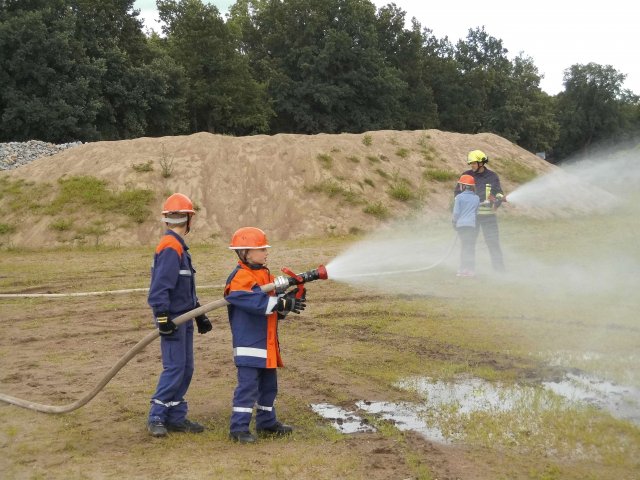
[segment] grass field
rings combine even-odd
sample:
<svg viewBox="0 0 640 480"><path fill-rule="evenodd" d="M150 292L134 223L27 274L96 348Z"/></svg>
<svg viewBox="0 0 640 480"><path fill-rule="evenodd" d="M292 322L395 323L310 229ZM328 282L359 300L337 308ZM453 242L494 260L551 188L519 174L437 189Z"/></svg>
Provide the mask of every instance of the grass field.
<svg viewBox="0 0 640 480"><path fill-rule="evenodd" d="M352 281L327 281L308 284L309 304L304 314L282 321L279 331L285 367L279 373L278 416L297 428L291 438L259 441L256 445L238 446L227 439L230 406L235 380L225 308L210 312L214 332L195 338L196 372L188 396L191 417L205 424L209 430L197 436L175 434L166 439L151 439L144 428L148 406L160 370L158 341L139 354L87 406L65 415L50 415L0 404L0 471L6 479L199 478L394 479L636 479L640 470L640 398L628 400L631 420L584 402L573 402L544 388L544 383L582 374L640 391L640 325L637 321L640 253L637 240L640 228L631 211L622 210L615 215L569 219L529 220L507 214L500 220L508 274L497 276L491 272L483 242L479 241L477 278L455 277L458 249L442 263L422 273L386 275L391 266L422 257L414 248L416 237L439 258L453 235L448 225L432 225L388 240L378 237L377 258L363 259L362 237L332 237L275 243L268 262L277 276L282 265L300 272L317 266L343 264L380 265L380 275ZM1 393L47 404L69 404L91 389L111 366L153 327L144 291L116 295L58 298L0 298ZM78 249L26 250L0 250L0 293L66 293L147 287L153 245L130 249L102 247ZM377 431L342 435L310 407L325 402L354 411L360 401L420 404L423 420L443 433L446 442L435 441L368 412L358 411ZM478 380L498 390L499 403L487 409L467 410L463 401L438 404L415 388L401 387L408 378L455 384ZM199 292L201 303L217 300L235 260L222 242L192 247L199 285L214 285ZM384 259L378 255L391 245Z"/></svg>

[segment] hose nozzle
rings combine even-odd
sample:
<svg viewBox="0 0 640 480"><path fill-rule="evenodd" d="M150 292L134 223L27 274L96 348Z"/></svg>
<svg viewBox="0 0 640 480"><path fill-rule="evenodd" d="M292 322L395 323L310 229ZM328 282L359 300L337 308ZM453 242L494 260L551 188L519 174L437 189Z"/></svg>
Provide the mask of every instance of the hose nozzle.
<svg viewBox="0 0 640 480"><path fill-rule="evenodd" d="M325 266L321 265L317 268L303 273L296 274L286 267L282 267L282 272L288 276L282 276L276 277L274 281L276 294L284 293L288 287L296 285L301 285L308 282L320 279L324 280L328 279L327 271Z"/></svg>

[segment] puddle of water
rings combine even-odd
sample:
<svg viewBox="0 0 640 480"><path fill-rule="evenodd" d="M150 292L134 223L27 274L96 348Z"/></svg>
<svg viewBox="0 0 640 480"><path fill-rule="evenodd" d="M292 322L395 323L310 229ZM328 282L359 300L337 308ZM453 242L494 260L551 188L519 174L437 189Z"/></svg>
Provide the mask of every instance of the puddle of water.
<svg viewBox="0 0 640 480"><path fill-rule="evenodd" d="M593 377L578 375L569 373L563 381L557 382L543 382L544 387L573 402L583 402L608 412L614 417L630 421L640 426L640 390L633 387L618 385Z"/></svg>
<svg viewBox="0 0 640 480"><path fill-rule="evenodd" d="M393 422L395 427L402 431L410 430L421 434L426 438L433 441L441 443L448 443L440 429L436 427L431 427L424 421L424 415L426 412L426 406L419 406L409 403L374 402L360 401L355 404L360 409L372 414L379 416L383 419Z"/></svg>
<svg viewBox="0 0 640 480"><path fill-rule="evenodd" d="M314 412L322 416L322 417L332 421L332 426L342 433L348 434L366 432L374 432L377 430L368 423L366 419L361 418L360 416L353 412L348 411L340 407L325 403L320 404L312 404L311 407Z"/></svg>
<svg viewBox="0 0 640 480"><path fill-rule="evenodd" d="M424 376L402 380L395 385L401 389L415 391L425 398L425 403L433 407L454 406L458 413L466 414L478 411L507 411L512 409L532 392L532 388L512 387L505 387L498 384L492 384L480 379L474 378L461 380L455 383L438 381L433 382Z"/></svg>
<svg viewBox="0 0 640 480"><path fill-rule="evenodd" d="M377 430L357 413L357 409L394 423L399 430L411 430L421 434L428 440L445 444L449 441L438 424L438 412L452 412L456 415L466 415L477 411L504 412L516 409L533 412L555 407L555 403L550 395L551 391L571 403L586 403L606 411L615 417L633 422L640 426L640 390L633 387L618 385L597 378L567 373L566 378L559 382L543 382L544 391L539 388L493 384L477 378L463 379L456 382L431 381L428 377L418 377L406 379L396 384L398 388L414 391L424 398L424 403L416 404L408 402L360 401L355 404L354 412L328 404L312 404L313 411L333 422L334 428L343 433L373 432Z"/></svg>

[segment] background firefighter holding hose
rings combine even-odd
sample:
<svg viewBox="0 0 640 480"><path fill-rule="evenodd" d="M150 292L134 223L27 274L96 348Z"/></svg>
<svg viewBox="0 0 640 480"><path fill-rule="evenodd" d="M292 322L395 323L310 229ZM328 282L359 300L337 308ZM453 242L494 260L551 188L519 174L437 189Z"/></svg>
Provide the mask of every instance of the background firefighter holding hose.
<svg viewBox="0 0 640 480"><path fill-rule="evenodd" d="M475 182L475 192L480 200L477 218L477 226L482 232L490 254L493 269L498 272L503 272L505 269L499 237L499 231L496 211L506 199L502 190L499 177L495 172L488 169L485 165L489 160L486 154L479 150L474 150L468 153L467 162L472 169L463 172L463 175L471 175ZM456 196L462 192L461 184L457 183L454 193Z"/></svg>
<svg viewBox="0 0 640 480"><path fill-rule="evenodd" d="M147 426L149 433L155 437L166 436L168 431L198 433L205 431L203 426L186 418L188 407L184 397L189 387L194 369L193 340L193 321L189 320L177 326L173 323L174 319L182 314L200 306L196 295L195 274L188 248L183 238L190 231L192 218L195 213L192 202L187 196L180 193L175 193L165 200L162 213L167 229L155 250L148 300L160 335L163 371L160 376L156 390L151 400ZM206 314L195 317L199 333L203 334L211 330L212 326Z"/></svg>

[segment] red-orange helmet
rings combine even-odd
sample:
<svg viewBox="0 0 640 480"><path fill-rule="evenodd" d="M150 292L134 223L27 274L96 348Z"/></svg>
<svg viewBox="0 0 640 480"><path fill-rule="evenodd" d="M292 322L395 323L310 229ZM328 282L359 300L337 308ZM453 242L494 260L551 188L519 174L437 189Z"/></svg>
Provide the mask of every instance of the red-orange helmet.
<svg viewBox="0 0 640 480"><path fill-rule="evenodd" d="M180 193L174 193L166 199L163 208L162 214L175 213L186 213L195 214L192 201L185 195Z"/></svg>
<svg viewBox="0 0 640 480"><path fill-rule="evenodd" d="M463 176L462 174L458 182L459 183L464 185L475 186L475 180L472 175L464 174Z"/></svg>
<svg viewBox="0 0 640 480"><path fill-rule="evenodd" d="M261 229L254 227L242 227L233 234L229 248L234 250L255 249L269 248L269 247L266 235Z"/></svg>

